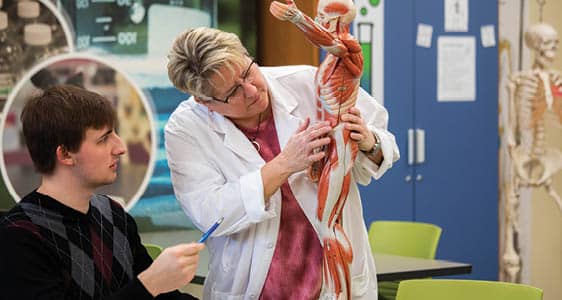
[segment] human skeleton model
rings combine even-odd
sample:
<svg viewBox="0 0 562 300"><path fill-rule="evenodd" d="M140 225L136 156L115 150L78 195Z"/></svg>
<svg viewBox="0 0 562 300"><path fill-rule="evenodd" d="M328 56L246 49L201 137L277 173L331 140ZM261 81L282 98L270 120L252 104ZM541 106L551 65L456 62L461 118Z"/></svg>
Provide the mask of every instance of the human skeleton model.
<svg viewBox="0 0 562 300"><path fill-rule="evenodd" d="M271 3L270 11L276 18L294 23L304 34L309 41L328 52L315 75L318 119L330 121L333 130L326 153L326 159L312 166L308 173L311 179L319 182L318 206L317 217L321 224L317 231L323 247L323 282L321 298L351 299L351 288L350 267L353 257L352 247L342 227L342 211L348 195L351 178L351 170L359 147L350 140L350 131L344 128L344 123L340 122L342 115L355 105L363 66L363 57L359 43L349 32L349 26L356 14L352 0L320 0L318 4L316 22L301 12L292 1L286 1L286 4L275 1Z"/></svg>
<svg viewBox="0 0 562 300"><path fill-rule="evenodd" d="M509 122L508 145L510 157L512 161L512 169L506 204L506 244L503 256L503 261L508 281L517 282L517 275L520 269L520 259L514 244L514 235L519 229L517 209L519 205L519 192L521 187L544 187L548 193L555 201L562 212L562 201L552 186L552 176L562 169L562 153L557 149L544 147L544 120L546 111L553 111L562 121L562 79L559 72L552 70L548 68L554 59L558 41L558 34L551 26L544 23L540 23L530 27L525 34L526 45L535 52L535 59L532 69L515 73L510 79L509 87Z"/></svg>

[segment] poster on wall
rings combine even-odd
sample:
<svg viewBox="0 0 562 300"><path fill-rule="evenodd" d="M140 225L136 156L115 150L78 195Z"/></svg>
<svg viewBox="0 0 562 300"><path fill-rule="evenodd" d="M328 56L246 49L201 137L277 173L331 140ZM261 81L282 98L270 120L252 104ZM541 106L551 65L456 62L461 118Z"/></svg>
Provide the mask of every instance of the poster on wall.
<svg viewBox="0 0 562 300"><path fill-rule="evenodd" d="M384 105L384 12L384 0L356 0L355 5L358 10L353 27L353 31L361 46L364 58L364 65L363 74L361 80L361 87L371 94L378 102Z"/></svg>
<svg viewBox="0 0 562 300"><path fill-rule="evenodd" d="M166 56L176 36L187 28L202 26L216 27L216 0L148 0L144 1L132 0L60 0L60 10L67 14L75 32L76 51L85 51L102 56L111 63L125 70L143 87L171 87L166 73Z"/></svg>
<svg viewBox="0 0 562 300"><path fill-rule="evenodd" d="M8 113L2 116L2 126L4 165L0 182L0 192L5 200L0 201L0 209L8 209L24 194L39 185L39 177L34 172L19 133L19 108L31 93L40 91L42 85L61 83L86 82L85 86L106 96L118 105L126 103L124 97L138 104L126 106L119 118L124 124L118 134L129 136L127 166L121 169L118 182L99 192L109 194L122 203L137 220L140 231L192 228L192 224L175 199L164 149L163 128L169 116L176 106L189 96L174 89L168 79L166 70L167 54L175 37L186 28L203 26L217 27L217 0L150 0L146 1L124 0L64 0L54 1L46 0L30 1L4 0L0 8L0 32L4 23L11 28L8 43L25 54L30 53L39 43L46 54L34 56L30 63L12 74L18 75L3 81L4 70L20 64L7 64L12 58L0 52L0 100L2 105L9 103ZM26 43L22 28L28 23L40 28L34 31L40 42ZM47 46L40 44L45 42L47 36L52 36ZM71 53L75 58L68 58L66 53ZM131 92L127 97L124 93L125 89Z"/></svg>
<svg viewBox="0 0 562 300"><path fill-rule="evenodd" d="M9 94L19 79L32 67L43 60L58 54L72 52L74 48L72 29L63 15L52 2L44 0L38 1L27 1L5 0L0 2L0 111L4 105Z"/></svg>
<svg viewBox="0 0 562 300"><path fill-rule="evenodd" d="M82 87L102 95L114 105L119 123L115 129L125 144L128 152L119 159L119 175L115 183L101 188L96 192L108 195L126 208L132 208L144 192L153 169L156 150L153 116L150 105L140 88L133 82L129 76L97 57L83 54L72 53L52 57L35 66L19 81L8 98L0 125L2 130L0 168L4 182L12 198L18 200L39 186L42 177L36 172L22 137L22 128L19 116L25 104L32 96L54 85L61 84L68 84Z"/></svg>

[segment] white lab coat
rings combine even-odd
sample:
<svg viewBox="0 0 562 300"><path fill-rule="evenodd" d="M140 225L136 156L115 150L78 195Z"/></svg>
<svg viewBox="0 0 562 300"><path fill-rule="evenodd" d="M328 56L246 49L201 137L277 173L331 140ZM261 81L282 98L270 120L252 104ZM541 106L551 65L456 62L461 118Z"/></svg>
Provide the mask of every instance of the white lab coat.
<svg viewBox="0 0 562 300"><path fill-rule="evenodd" d="M210 254L209 272L205 282L203 299L255 299L259 297L269 268L276 244L280 218L281 194L279 189L265 205L260 169L265 163L250 141L230 120L217 113L208 111L206 107L195 102L192 97L180 104L171 116L165 128L165 143L175 194L185 212L199 229L206 230L220 217L224 217L224 221L206 243ZM314 76L317 69L309 66L261 67L268 85L271 97L274 118L281 150L302 121L309 115L315 123L316 107L314 96ZM348 200L343 212L344 228L353 246L354 259L351 269L353 299L377 299L376 271L363 218L361 201L356 184L351 184ZM353 182L367 185L372 177L379 178L400 157L393 135L387 131L388 112L362 89L356 104L369 128L380 137L384 159L379 168L360 152L353 168ZM313 226L317 229L317 185L307 178L305 171L291 175L288 180L295 197Z"/></svg>

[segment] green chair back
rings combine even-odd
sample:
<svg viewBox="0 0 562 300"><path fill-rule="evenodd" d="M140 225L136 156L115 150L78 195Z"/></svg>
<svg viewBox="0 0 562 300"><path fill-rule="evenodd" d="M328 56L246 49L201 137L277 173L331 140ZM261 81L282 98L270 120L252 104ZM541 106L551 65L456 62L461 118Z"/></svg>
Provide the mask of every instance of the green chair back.
<svg viewBox="0 0 562 300"><path fill-rule="evenodd" d="M143 244L151 258L154 260L158 257L158 256L163 250L164 249L160 246L155 244L150 244L146 243L148 244Z"/></svg>
<svg viewBox="0 0 562 300"><path fill-rule="evenodd" d="M441 228L432 224L417 222L395 221L377 221L372 223L369 229L369 239L372 251L381 253L421 258L434 259L441 233Z"/></svg>
<svg viewBox="0 0 562 300"><path fill-rule="evenodd" d="M428 223L399 221L376 221L371 224L368 232L371 249L374 252L412 257L431 259L435 258L436 252L442 229L438 226ZM382 300L390 300L395 299L399 281L392 281L390 282L379 282L378 287L379 298Z"/></svg>
<svg viewBox="0 0 562 300"><path fill-rule="evenodd" d="M494 281L464 280L453 280L418 279L414 280L405 280L400 282L396 300L447 300L451 299L460 300L541 300L543 297L543 291L538 288L526 285Z"/></svg>

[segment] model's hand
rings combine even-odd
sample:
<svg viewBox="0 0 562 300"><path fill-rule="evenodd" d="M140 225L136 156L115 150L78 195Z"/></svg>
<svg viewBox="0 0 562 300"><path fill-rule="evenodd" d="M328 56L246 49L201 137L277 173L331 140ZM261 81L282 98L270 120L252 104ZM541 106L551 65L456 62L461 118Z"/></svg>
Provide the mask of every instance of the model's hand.
<svg viewBox="0 0 562 300"><path fill-rule="evenodd" d="M204 244L198 243L192 243L188 244L182 244L167 248L157 257L148 269L138 275L138 278L148 291L154 296L177 289L189 283L193 278L197 269L199 258L199 252L204 248Z"/></svg>
<svg viewBox="0 0 562 300"><path fill-rule="evenodd" d="M288 3L286 4L276 1L272 1L270 5L270 12L273 16L282 21L290 21L294 23L302 18L302 14L296 6L293 1L285 1Z"/></svg>
<svg viewBox="0 0 562 300"><path fill-rule="evenodd" d="M368 151L372 149L376 143L375 138L371 131L367 127L361 116L359 109L353 106L346 114L342 115L341 119L345 124L345 128L351 131L350 138L358 144L359 150L364 151Z"/></svg>
<svg viewBox="0 0 562 300"><path fill-rule="evenodd" d="M315 150L330 143L330 138L326 136L332 129L329 122L320 122L310 126L310 120L308 117L299 127L295 133L291 136L282 152L279 154L290 174L304 170L314 162L318 161L325 156L325 151L315 151Z"/></svg>

